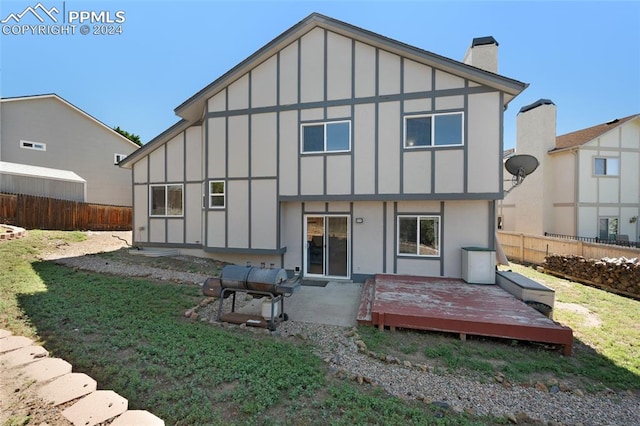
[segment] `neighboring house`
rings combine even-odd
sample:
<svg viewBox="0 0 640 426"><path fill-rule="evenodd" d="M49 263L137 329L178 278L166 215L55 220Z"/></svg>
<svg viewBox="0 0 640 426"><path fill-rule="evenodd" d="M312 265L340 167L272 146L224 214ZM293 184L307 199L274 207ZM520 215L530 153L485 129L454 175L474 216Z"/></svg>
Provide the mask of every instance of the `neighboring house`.
<svg viewBox="0 0 640 426"><path fill-rule="evenodd" d="M490 37L475 39L464 64L318 14L311 14L177 107L175 111L182 119L120 164L133 169L134 203L134 245L176 247L193 254L204 254L236 263L271 264L291 270L299 269L305 276L357 279L380 272L455 277L462 277L462 246L495 247L496 201L502 198L502 128L504 107L527 86L523 83L497 75L497 43Z"/></svg>
<svg viewBox="0 0 640 426"><path fill-rule="evenodd" d="M55 94L40 95L0 99L0 191L11 192L111 205L132 206L131 172L115 165L122 159L137 150L138 146L85 112ZM79 185L84 180L84 189L80 190Z"/></svg>
<svg viewBox="0 0 640 426"><path fill-rule="evenodd" d="M517 118L517 135L516 154L531 154L538 158L540 166L532 175L526 178L520 187L516 188L507 195L498 212L504 230L541 235L545 233L613 240L639 241L640 189L640 113L556 137L556 106L549 99L542 99L521 109Z"/></svg>

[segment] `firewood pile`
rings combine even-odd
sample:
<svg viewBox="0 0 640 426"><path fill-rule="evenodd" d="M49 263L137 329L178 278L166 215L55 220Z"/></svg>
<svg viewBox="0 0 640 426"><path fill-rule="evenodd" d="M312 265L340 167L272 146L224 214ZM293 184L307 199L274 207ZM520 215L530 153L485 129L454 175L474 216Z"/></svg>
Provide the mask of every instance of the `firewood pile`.
<svg viewBox="0 0 640 426"><path fill-rule="evenodd" d="M617 258L588 259L578 256L548 255L543 264L543 268L550 273L588 284L594 285L615 292L631 296L635 298L640 298L640 262L638 258L627 259L623 257Z"/></svg>

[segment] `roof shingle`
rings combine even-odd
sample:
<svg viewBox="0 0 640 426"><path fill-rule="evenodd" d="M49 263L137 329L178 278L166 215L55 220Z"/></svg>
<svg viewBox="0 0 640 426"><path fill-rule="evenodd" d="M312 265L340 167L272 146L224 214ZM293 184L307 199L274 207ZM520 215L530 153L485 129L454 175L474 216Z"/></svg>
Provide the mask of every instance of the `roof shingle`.
<svg viewBox="0 0 640 426"><path fill-rule="evenodd" d="M594 126L584 129L562 135L556 138L556 145L553 151L569 148L582 145L621 125L626 122L640 116L638 113L630 116L614 120Z"/></svg>

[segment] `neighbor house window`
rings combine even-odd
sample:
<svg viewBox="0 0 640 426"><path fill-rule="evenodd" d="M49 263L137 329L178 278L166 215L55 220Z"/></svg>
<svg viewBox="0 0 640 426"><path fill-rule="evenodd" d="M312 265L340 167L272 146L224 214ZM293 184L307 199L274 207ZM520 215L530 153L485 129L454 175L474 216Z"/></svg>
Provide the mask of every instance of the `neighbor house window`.
<svg viewBox="0 0 640 426"><path fill-rule="evenodd" d="M42 151L46 151L46 144L44 143L36 142L21 140L20 143L20 147L25 149L29 149Z"/></svg>
<svg viewBox="0 0 640 426"><path fill-rule="evenodd" d="M121 161L124 160L127 156L128 155L115 153L114 156L114 164L118 165L117 164Z"/></svg>
<svg viewBox="0 0 640 426"><path fill-rule="evenodd" d="M437 216L398 216L398 255L425 256L439 256L440 242L440 218Z"/></svg>
<svg viewBox="0 0 640 426"><path fill-rule="evenodd" d="M446 114L405 116L404 141L405 148L412 148L442 146L463 145L463 113L449 113Z"/></svg>
<svg viewBox="0 0 640 426"><path fill-rule="evenodd" d="M604 240L616 240L618 233L618 217L599 217L599 239Z"/></svg>
<svg viewBox="0 0 640 426"><path fill-rule="evenodd" d="M332 122L305 124L302 124L301 132L302 142L302 153L329 152L348 152L351 148L351 121L336 121Z"/></svg>
<svg viewBox="0 0 640 426"><path fill-rule="evenodd" d="M595 157L594 160L594 174L597 176L619 176L619 158L609 158Z"/></svg>
<svg viewBox="0 0 640 426"><path fill-rule="evenodd" d="M183 185L179 184L168 184L166 185L150 185L150 216L183 216Z"/></svg>
<svg viewBox="0 0 640 426"><path fill-rule="evenodd" d="M209 186L209 208L225 208L225 181L210 181Z"/></svg>

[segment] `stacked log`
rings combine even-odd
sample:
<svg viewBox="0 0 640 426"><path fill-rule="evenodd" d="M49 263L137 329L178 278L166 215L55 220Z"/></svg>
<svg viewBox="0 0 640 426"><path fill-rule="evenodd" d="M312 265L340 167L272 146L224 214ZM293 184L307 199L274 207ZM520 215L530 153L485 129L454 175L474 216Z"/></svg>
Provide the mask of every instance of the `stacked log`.
<svg viewBox="0 0 640 426"><path fill-rule="evenodd" d="M594 285L613 292L627 295L636 298L640 298L640 261L636 258L629 259L624 257L616 258L589 259L579 256L549 255L542 266L548 272L587 284Z"/></svg>

